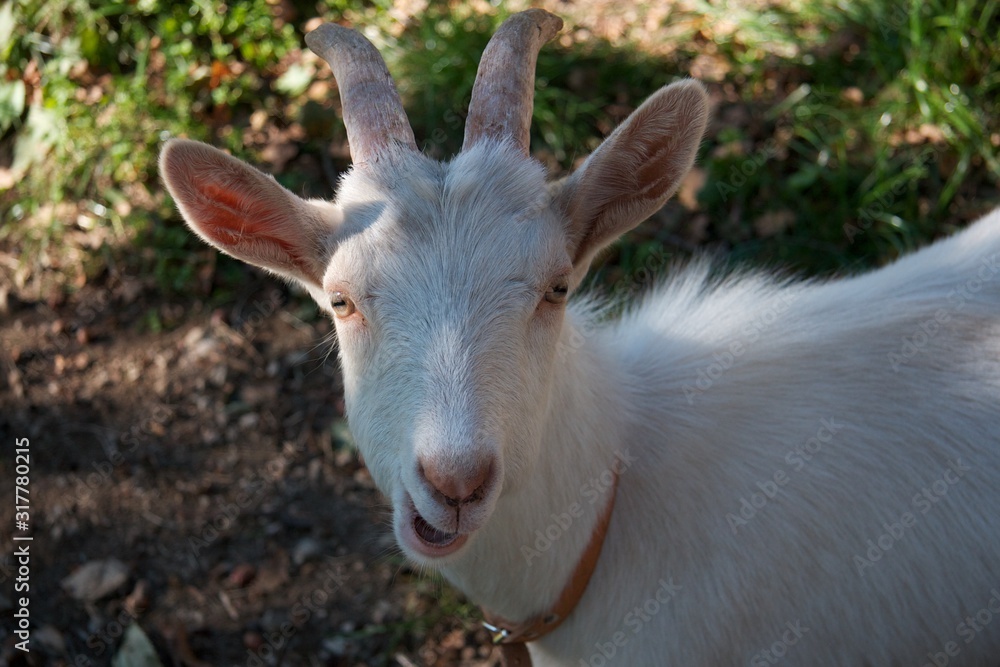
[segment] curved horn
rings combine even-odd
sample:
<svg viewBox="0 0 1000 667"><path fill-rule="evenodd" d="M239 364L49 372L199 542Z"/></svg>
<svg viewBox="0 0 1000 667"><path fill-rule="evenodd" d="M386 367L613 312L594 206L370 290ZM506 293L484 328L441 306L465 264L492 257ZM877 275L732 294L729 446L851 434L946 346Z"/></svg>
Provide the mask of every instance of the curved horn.
<svg viewBox="0 0 1000 667"><path fill-rule="evenodd" d="M307 34L304 40L311 50L328 62L338 84L352 160L356 164L368 162L393 144L400 144L417 152L415 139L396 89L382 57L372 43L358 32L332 23L326 23Z"/></svg>
<svg viewBox="0 0 1000 667"><path fill-rule="evenodd" d="M543 44L553 37L563 26L562 19L541 9L530 9L510 16L498 29L488 44L481 59L473 89L466 126L463 150L467 150L484 138L502 139L508 137L514 140L524 155L529 155L529 143L534 94L534 74L538 54Z"/></svg>

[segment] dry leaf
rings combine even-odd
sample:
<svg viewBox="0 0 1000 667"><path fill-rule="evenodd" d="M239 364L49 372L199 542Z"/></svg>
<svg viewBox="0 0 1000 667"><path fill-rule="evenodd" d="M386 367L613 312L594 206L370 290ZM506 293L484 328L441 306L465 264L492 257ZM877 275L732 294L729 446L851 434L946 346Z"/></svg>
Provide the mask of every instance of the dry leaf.
<svg viewBox="0 0 1000 667"><path fill-rule="evenodd" d="M782 210L766 212L754 221L754 227L758 236L763 237L769 237L777 234L789 227L795 222L795 214L790 210L784 209Z"/></svg>
<svg viewBox="0 0 1000 667"><path fill-rule="evenodd" d="M126 565L117 559L112 558L104 560L90 561L62 580L61 584L70 596L78 600L95 601L113 592L125 583L128 578L128 569Z"/></svg>
<svg viewBox="0 0 1000 667"><path fill-rule="evenodd" d="M153 645L138 623L132 623L125 631L122 643L112 660L112 667L163 667Z"/></svg>

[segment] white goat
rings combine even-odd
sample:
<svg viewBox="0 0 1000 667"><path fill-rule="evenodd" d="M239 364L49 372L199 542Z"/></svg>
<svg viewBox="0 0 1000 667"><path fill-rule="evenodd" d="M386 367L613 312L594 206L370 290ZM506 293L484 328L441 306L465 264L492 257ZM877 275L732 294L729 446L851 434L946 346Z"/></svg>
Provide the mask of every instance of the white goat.
<svg viewBox="0 0 1000 667"><path fill-rule="evenodd" d="M706 123L708 101L700 83L685 80L656 91L567 181L546 185L542 167L528 156L536 52L562 22L537 9L510 18L494 36L479 66L462 153L444 165L421 155L383 60L367 39L329 24L306 36L310 46L331 63L340 88L354 168L343 177L336 202L304 201L246 164L201 143L172 140L161 154L162 177L193 231L226 253L300 282L335 319L351 428L377 484L393 503L395 536L409 558L435 570L503 621L511 648L526 640L537 665L625 665L984 665L1000 654L1000 210L952 237L869 275L829 282L792 283L752 274L715 278L703 262L681 269L616 321L605 321L593 299L566 304L597 252L662 206L691 165Z"/></svg>

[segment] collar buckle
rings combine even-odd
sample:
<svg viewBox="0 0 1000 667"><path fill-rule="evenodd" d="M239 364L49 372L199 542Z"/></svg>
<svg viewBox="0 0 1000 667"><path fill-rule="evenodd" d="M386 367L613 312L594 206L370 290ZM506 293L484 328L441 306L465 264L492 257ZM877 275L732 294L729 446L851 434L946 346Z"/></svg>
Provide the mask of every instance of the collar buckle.
<svg viewBox="0 0 1000 667"><path fill-rule="evenodd" d="M492 624L486 621L482 621L482 626L490 633L492 644L497 645L503 643L506 638L510 635L510 630Z"/></svg>

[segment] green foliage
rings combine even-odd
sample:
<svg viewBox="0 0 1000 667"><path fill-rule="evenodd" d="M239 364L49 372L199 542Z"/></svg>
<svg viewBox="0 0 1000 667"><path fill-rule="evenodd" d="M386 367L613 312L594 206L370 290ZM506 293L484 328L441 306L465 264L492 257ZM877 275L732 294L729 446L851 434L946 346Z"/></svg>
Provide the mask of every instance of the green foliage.
<svg viewBox="0 0 1000 667"><path fill-rule="evenodd" d="M379 636L385 648L377 665L388 667L396 662L391 659L402 649L417 648L406 644L418 644L434 634L441 635L447 628L457 626L466 632L478 625L479 612L475 605L469 602L446 583L440 576L433 573L426 573L407 582L415 595L409 596L407 606L402 617L382 624L366 626L350 634L349 639ZM400 566L404 564L400 558Z"/></svg>
<svg viewBox="0 0 1000 667"><path fill-rule="evenodd" d="M276 20L266 0L231 3L209 0L180 3L151 0L112 2L76 0L20 0L0 7L0 35L11 34L10 40L2 40L4 60L0 69L0 134L13 141L11 170L17 191L0 192L0 206L5 209L0 236L22 247L22 258L59 245L72 220L60 219L49 204L80 201L114 229L119 243L150 243L162 254L153 272L164 289L182 289L194 270L183 258L199 245L187 234L163 230L162 207L132 205L137 196L145 200L160 193L155 164L162 140L179 135L217 142L215 134L236 116L262 107L273 95L274 67L302 42L292 25ZM25 104L26 78L34 92L31 104ZM228 144L238 146L239 136L230 134ZM122 215L119 201L129 203ZM34 225L17 224L30 218Z"/></svg>
<svg viewBox="0 0 1000 667"><path fill-rule="evenodd" d="M994 38L1000 29L999 3L968 0L900 3L857 1L836 4L807 3L799 15L745 17L750 24L722 44L747 80L742 97L750 104L768 101L758 88L773 71L792 70L800 85L761 114L769 120L764 141L743 141L754 148L744 154L715 160L706 155L710 183L700 197L721 230L735 212L743 223L725 231L737 257L774 260L814 273L885 262L995 205L1000 174L997 101L1000 97L1000 46ZM792 209L794 222L774 238L755 235L751 223L776 208ZM762 45L776 45L782 57L764 57L754 65L739 53L767 54ZM846 44L847 48L826 48L828 41ZM715 7L719 20L728 7Z"/></svg>
<svg viewBox="0 0 1000 667"><path fill-rule="evenodd" d="M616 49L606 41L597 39L573 46L571 51L549 44L538 57L532 135L533 151L548 156L559 169L570 169L577 158L586 157L621 118L608 110L625 99L637 104L654 90L685 74L632 48ZM495 15L476 15L467 8L454 8L444 4L432 4L413 27L387 46L386 55L406 103L411 123L424 152L444 159L460 150L464 132L464 121L480 56L496 29L509 14L502 9Z"/></svg>
<svg viewBox="0 0 1000 667"><path fill-rule="evenodd" d="M617 281L642 266L651 249L667 247L670 254L698 245L721 245L735 260L778 263L815 274L881 263L966 221L995 204L1000 173L1000 0L774 0L764 3L698 1L674 8L659 28L673 48L654 41L634 44L591 37L547 46L539 57L533 135L535 154L557 173L571 168L650 92L712 61L721 73L711 77L718 116L698 158L706 177L693 210L660 218L626 238L606 275ZM163 139L180 134L206 140L258 163L269 133L289 131L310 170L292 168L278 176L291 188L312 194L332 176L320 153L329 140L344 142L343 126L330 119L335 100L310 95L312 82L330 78L300 55L304 25L314 17L368 26L397 80L419 142L428 154L445 159L461 147L465 114L479 56L508 9L487 16L460 2L432 3L404 28L395 20L391 1L327 0L323 3L201 0L178 4L159 0L0 0L0 242L27 261L62 248L79 215L94 219L127 266L153 276L164 290L186 289L205 255L181 227L157 181L156 158ZM231 272L221 261L218 281Z"/></svg>

